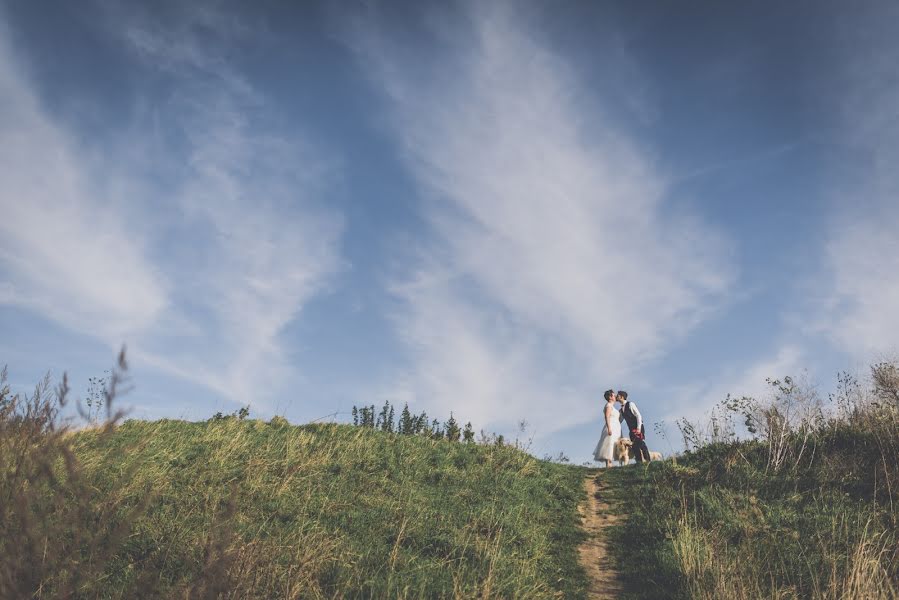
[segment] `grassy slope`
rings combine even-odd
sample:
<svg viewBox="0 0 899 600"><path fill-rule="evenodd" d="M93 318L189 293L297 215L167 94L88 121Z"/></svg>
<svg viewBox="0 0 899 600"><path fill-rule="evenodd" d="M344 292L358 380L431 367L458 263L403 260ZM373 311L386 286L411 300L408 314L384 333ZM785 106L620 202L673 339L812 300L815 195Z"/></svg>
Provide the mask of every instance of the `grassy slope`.
<svg viewBox="0 0 899 600"><path fill-rule="evenodd" d="M899 583L899 536L896 511L888 496L876 494L878 475L878 440L844 428L819 436L816 459L810 464L782 474L765 473L765 447L757 442L711 445L674 463L653 464L649 469L635 466L608 471L619 505L630 514L630 519L610 532L621 572L625 575L632 598L895 598Z"/></svg>
<svg viewBox="0 0 899 600"><path fill-rule="evenodd" d="M106 519L122 519L126 508L147 500L145 514L133 522L124 544L106 570L105 590L113 597L149 587L173 590L212 568L222 570L229 590L254 597L582 597L586 584L577 563L576 548L582 536L575 507L581 498L582 470L538 461L514 448L472 445L386 434L340 425L289 426L230 419L208 423L127 421L111 435L83 431L74 437L75 450L87 476L103 495L123 501Z"/></svg>

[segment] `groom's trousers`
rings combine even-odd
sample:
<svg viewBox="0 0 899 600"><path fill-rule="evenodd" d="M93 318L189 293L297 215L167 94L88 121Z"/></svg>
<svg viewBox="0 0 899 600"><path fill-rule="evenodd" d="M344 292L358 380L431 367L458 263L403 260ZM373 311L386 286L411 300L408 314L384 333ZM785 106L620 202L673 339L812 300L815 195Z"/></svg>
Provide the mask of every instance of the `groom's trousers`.
<svg viewBox="0 0 899 600"><path fill-rule="evenodd" d="M650 461L649 451L644 440L636 437L633 432L630 432L630 438L636 462L641 463ZM641 433L645 438L645 428L641 428Z"/></svg>

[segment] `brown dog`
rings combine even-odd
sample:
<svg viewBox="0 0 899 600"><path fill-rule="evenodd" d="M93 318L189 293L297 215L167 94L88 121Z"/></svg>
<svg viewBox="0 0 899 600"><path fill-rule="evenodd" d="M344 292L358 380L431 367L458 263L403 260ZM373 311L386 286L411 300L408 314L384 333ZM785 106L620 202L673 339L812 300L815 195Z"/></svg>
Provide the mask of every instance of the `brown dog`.
<svg viewBox="0 0 899 600"><path fill-rule="evenodd" d="M635 457L632 447L632 442L626 438L620 438L616 443L614 449L614 459L618 461L621 466L627 463L631 459Z"/></svg>
<svg viewBox="0 0 899 600"><path fill-rule="evenodd" d="M616 443L614 451L614 459L618 461L621 466L625 464L630 460L635 458L635 454L633 448L633 444L628 438L620 438ZM650 451L649 454L650 462L656 460L662 460L662 454L656 451Z"/></svg>

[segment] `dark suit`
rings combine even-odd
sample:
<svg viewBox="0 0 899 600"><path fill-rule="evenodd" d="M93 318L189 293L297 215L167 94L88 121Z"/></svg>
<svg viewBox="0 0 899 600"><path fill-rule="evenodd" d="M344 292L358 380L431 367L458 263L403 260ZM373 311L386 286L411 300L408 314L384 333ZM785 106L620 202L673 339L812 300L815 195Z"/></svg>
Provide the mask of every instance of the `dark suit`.
<svg viewBox="0 0 899 600"><path fill-rule="evenodd" d="M622 408L621 414L628 426L629 434L636 461L639 463L650 461L649 451L643 438L645 438L645 426L639 422L638 416L634 413L634 403L627 401ZM636 436L635 432L639 426L641 437Z"/></svg>

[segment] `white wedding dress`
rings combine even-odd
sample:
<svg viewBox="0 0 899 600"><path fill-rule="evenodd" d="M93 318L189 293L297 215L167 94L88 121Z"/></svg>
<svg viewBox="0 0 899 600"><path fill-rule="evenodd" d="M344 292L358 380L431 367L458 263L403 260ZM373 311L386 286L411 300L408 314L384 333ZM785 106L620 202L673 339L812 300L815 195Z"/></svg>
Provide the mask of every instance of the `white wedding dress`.
<svg viewBox="0 0 899 600"><path fill-rule="evenodd" d="M621 426L619 418L620 413L613 405L610 417L612 434L608 435L608 428L606 423L604 411L602 417L602 433L598 443L594 451L594 461L610 461L614 460L614 445L621 436Z"/></svg>

